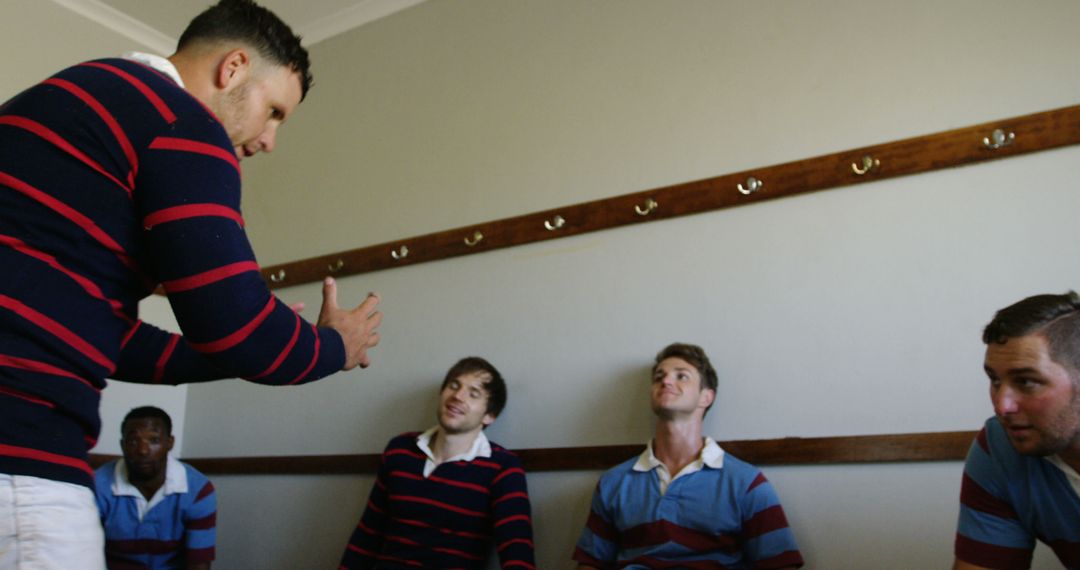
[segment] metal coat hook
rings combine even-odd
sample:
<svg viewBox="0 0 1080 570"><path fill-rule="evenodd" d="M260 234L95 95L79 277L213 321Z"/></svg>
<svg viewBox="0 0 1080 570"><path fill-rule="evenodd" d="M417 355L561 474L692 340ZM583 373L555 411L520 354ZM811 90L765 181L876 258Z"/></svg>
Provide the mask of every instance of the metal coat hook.
<svg viewBox="0 0 1080 570"><path fill-rule="evenodd" d="M559 229L565 224L565 219L560 215L556 215L550 220L545 220L544 225L547 230L552 231Z"/></svg>
<svg viewBox="0 0 1080 570"><path fill-rule="evenodd" d="M399 260L403 259L407 257L409 253L409 249L406 245L402 245L396 250L392 250L391 255L394 260Z"/></svg>
<svg viewBox="0 0 1080 570"><path fill-rule="evenodd" d="M285 269L279 269L277 272L273 273L269 276L270 281L274 283L279 283L285 281L286 273Z"/></svg>
<svg viewBox="0 0 1080 570"><path fill-rule="evenodd" d="M736 185L739 192L745 195L749 195L759 190L763 187L764 183L758 179L752 176L747 178L745 188L742 183Z"/></svg>
<svg viewBox="0 0 1080 570"><path fill-rule="evenodd" d="M635 212L639 215L644 216L649 214L658 208L658 204L653 198L649 198L645 200L644 207L639 205L635 205Z"/></svg>
<svg viewBox="0 0 1080 570"><path fill-rule="evenodd" d="M339 258L335 262L328 265L328 269L331 273L335 273L339 271L343 268L345 264L344 260Z"/></svg>
<svg viewBox="0 0 1080 570"><path fill-rule="evenodd" d="M475 231L471 237L464 238L464 242L466 245L471 247L476 245L484 238L483 234L479 231Z"/></svg>
<svg viewBox="0 0 1080 570"><path fill-rule="evenodd" d="M876 159L869 155L864 155L861 160L861 167L856 163L852 163L851 166L854 173L858 175L863 175L880 166L880 160Z"/></svg>
<svg viewBox="0 0 1080 570"><path fill-rule="evenodd" d="M994 130L989 137L984 137L983 142L984 146L990 149L999 149L1011 145L1015 139L1015 132L1006 132L1000 128Z"/></svg>

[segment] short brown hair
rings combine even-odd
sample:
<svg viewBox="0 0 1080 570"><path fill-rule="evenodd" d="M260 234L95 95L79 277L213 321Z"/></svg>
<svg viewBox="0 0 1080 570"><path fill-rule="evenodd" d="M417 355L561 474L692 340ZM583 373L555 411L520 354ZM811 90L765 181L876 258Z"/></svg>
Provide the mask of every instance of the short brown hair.
<svg viewBox="0 0 1080 570"><path fill-rule="evenodd" d="M487 373L491 378L483 386L488 396L488 400L485 412L495 417L499 415L505 406L507 399L507 390L504 379L496 368L488 361L480 357L470 356L460 360L449 369L445 377L440 390L444 389L450 381L464 375L479 372Z"/></svg>
<svg viewBox="0 0 1080 570"><path fill-rule="evenodd" d="M983 330L983 342L988 345L992 343L1003 344L1010 339L1039 333L1047 338L1050 357L1056 362L1066 367L1069 371L1074 383L1080 383L1080 296L1070 290L1063 294L1044 294L1031 296L998 311L993 319Z"/></svg>
<svg viewBox="0 0 1080 570"><path fill-rule="evenodd" d="M698 345L677 342L669 345L663 349L656 355L653 368L654 373L656 368L663 360L674 357L680 358L694 367L698 372L701 378L702 389L717 390L718 382L717 374L704 350ZM707 413L712 404L704 411Z"/></svg>

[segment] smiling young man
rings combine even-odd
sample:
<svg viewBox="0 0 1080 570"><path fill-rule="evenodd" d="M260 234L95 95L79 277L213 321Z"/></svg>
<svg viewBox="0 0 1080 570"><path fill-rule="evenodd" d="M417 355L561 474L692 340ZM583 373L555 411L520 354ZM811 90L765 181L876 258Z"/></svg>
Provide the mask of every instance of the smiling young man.
<svg viewBox="0 0 1080 570"><path fill-rule="evenodd" d="M436 426L422 433L406 433L391 440L383 452L377 478L361 520L354 531L342 559L341 569L439 568L485 568L489 553L494 547L502 568L535 568L531 516L524 469L516 455L487 439L482 430L493 422L504 408L507 396L506 385L497 369L481 357L466 357L457 363L447 372L440 391Z"/></svg>
<svg viewBox="0 0 1080 570"><path fill-rule="evenodd" d="M0 265L6 272L0 282L0 565L32 564L36 568L101 568L103 539L92 492L93 472L86 459L100 432L99 400L107 378L145 383L172 384L238 377L269 385L302 384L370 362L367 351L378 342L378 297L373 295L353 310L337 307L335 282L324 282L322 310L316 324L308 323L271 293L261 276L241 218L241 159L274 149L279 127L291 116L311 85L308 55L295 34L276 15L248 0L223 0L196 17L181 36L176 53L167 58L143 54L91 61L65 69L0 105ZM184 336L167 333L139 320L137 304L161 285Z"/></svg>
<svg viewBox="0 0 1080 570"><path fill-rule="evenodd" d="M796 568L804 564L775 491L757 468L726 453L715 441L702 435L703 418L716 398L717 375L704 351L696 345L678 343L667 346L657 355L652 372L651 405L656 418L655 434L643 453L603 473L593 497L591 511L573 555L580 568Z"/></svg>
<svg viewBox="0 0 1080 570"><path fill-rule="evenodd" d="M171 419L166 412L156 407L146 406L131 410L121 424L123 459L100 466L95 475L97 502L106 540L105 547L106 563L109 568L131 568L208 570L215 554L216 498L214 487L206 477L194 468L169 456L174 444Z"/></svg>
<svg viewBox="0 0 1080 570"><path fill-rule="evenodd" d="M999 311L985 329L982 338L987 345L984 367L990 381L990 395L996 417L989 419L972 444L965 465L961 494L961 506L955 542L955 569L1000 568L1029 568L1036 539L1047 544L1067 568L1080 568L1080 296L1071 291L1061 295L1034 295Z"/></svg>

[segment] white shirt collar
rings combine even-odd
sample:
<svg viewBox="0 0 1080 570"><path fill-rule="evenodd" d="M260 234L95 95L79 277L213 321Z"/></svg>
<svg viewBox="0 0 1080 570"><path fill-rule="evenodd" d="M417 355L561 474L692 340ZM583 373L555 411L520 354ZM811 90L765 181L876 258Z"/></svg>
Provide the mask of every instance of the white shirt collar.
<svg viewBox="0 0 1080 570"><path fill-rule="evenodd" d="M656 469L660 488L661 495L666 494L667 489L674 480L701 470L706 466L715 469L722 469L725 454L724 450L711 438L707 436L704 439L704 445L697 459L686 466L676 474L672 476L662 462L657 459L653 451L651 439L647 444L646 448L633 466L633 471L645 472Z"/></svg>
<svg viewBox="0 0 1080 570"><path fill-rule="evenodd" d="M111 491L116 496L129 496L134 497L140 522L149 510L164 500L167 495L184 493L188 492L188 483L186 470L179 461L170 456L166 460L166 476L163 484L148 502L140 491L129 482L128 470L125 462L122 458L116 462L114 470L114 479Z"/></svg>
<svg viewBox="0 0 1080 570"><path fill-rule="evenodd" d="M164 57L147 53L130 51L121 54L121 58L137 62L152 68L164 74L173 80L179 87L184 88L185 86L177 69L170 60Z"/></svg>
<svg viewBox="0 0 1080 570"><path fill-rule="evenodd" d="M1043 458L1063 471L1077 496L1080 496L1080 474L1056 454L1047 456Z"/></svg>
<svg viewBox="0 0 1080 570"><path fill-rule="evenodd" d="M454 461L471 461L479 457L491 457L492 453L490 443L482 430L477 435L468 451L459 455L445 459L443 463ZM417 437L416 441L418 447L427 457L424 468L424 477L428 478L438 465L430 446L431 439L439 429L438 425L427 430Z"/></svg>

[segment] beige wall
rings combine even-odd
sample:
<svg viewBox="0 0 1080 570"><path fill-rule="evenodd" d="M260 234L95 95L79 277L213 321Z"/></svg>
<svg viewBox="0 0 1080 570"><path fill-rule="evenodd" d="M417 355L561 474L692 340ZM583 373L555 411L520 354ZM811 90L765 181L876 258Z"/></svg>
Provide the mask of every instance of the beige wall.
<svg viewBox="0 0 1080 570"><path fill-rule="evenodd" d="M1028 294L1078 287L1080 271L1075 265L1077 148L1007 160L344 279L341 296L356 301L369 289L383 292L386 319L373 367L303 387L276 390L233 381L189 388L184 456L375 453L396 433L430 425L438 378L455 359L469 353L488 356L510 379L510 403L488 435L509 448L635 443L652 433L645 386L651 354L672 339L701 343L717 363L722 386L705 428L718 440L976 429L989 414L977 332L997 308ZM446 2L433 0L313 47L317 86L285 129L275 157L245 161L245 217L262 263L281 262L577 202L1074 104L1080 89L1080 4L1069 1L1024 3L959 0L946 3L837 0L816 3L707 1L551 0ZM811 568L915 568L948 566L961 464L951 463L769 468ZM333 568L371 485L368 477L219 477L219 568ZM565 568L598 472L530 475L541 568ZM62 43L44 34L61 15L24 0L18 7L38 14L39 34L23 34L19 49ZM285 299L318 308L318 287L309 285L282 290ZM1038 567L1057 567L1040 553Z"/></svg>

